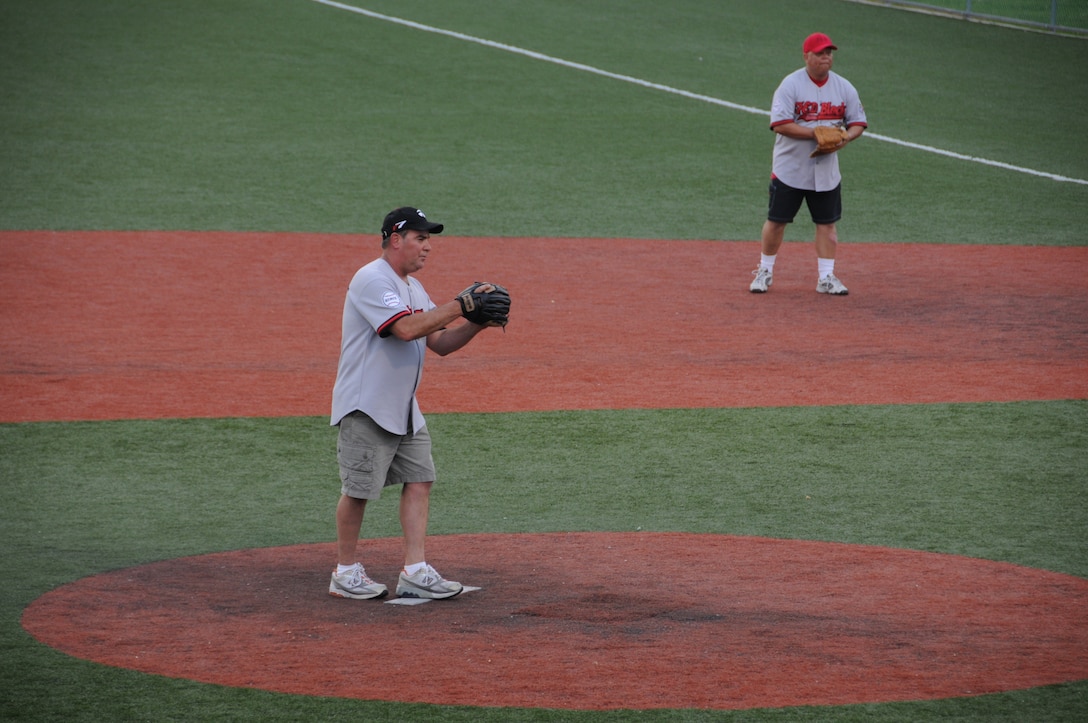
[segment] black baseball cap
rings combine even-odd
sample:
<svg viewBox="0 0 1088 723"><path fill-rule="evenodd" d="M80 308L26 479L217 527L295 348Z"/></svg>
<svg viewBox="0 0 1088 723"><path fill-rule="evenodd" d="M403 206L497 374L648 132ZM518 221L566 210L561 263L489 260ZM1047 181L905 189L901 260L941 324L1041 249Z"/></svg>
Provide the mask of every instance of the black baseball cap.
<svg viewBox="0 0 1088 723"><path fill-rule="evenodd" d="M413 207L400 207L387 214L382 225L382 238L387 239L392 233L407 230L416 230L436 234L442 233L445 225L428 221L423 211Z"/></svg>

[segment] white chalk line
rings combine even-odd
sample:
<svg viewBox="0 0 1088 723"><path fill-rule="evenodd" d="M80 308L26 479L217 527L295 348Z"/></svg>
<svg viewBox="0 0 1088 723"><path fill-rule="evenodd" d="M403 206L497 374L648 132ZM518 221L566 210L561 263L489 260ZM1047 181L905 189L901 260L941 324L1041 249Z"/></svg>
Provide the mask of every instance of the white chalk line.
<svg viewBox="0 0 1088 723"><path fill-rule="evenodd" d="M510 45L391 16L330 0L311 0L317 3L376 19L423 31L473 43L542 61L698 101L762 116L769 116L769 111L683 90L669 86L622 74L616 73ZM1044 178L1060 182L1088 185L1088 180L1064 176L946 150L926 145L918 144L866 131L865 137L951 158Z"/></svg>

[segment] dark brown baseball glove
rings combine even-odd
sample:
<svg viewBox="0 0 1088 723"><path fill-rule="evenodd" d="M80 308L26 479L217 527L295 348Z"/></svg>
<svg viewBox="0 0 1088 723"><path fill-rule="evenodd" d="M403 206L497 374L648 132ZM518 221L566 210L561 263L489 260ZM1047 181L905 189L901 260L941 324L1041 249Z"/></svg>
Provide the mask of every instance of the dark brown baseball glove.
<svg viewBox="0 0 1088 723"><path fill-rule="evenodd" d="M507 289L497 284L485 282L475 282L456 297L462 308L462 316L469 321L478 325L505 327L508 322L511 299Z"/></svg>

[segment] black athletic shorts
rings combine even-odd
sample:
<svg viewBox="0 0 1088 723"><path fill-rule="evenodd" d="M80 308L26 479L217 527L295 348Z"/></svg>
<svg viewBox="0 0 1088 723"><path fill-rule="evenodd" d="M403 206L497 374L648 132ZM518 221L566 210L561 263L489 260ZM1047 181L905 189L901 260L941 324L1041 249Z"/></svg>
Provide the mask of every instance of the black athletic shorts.
<svg viewBox="0 0 1088 723"><path fill-rule="evenodd" d="M803 201L807 202L808 208L814 223L823 225L836 223L842 216L841 184L831 191L821 192L790 187L776 178L772 177L769 190L768 220L780 223L792 223Z"/></svg>

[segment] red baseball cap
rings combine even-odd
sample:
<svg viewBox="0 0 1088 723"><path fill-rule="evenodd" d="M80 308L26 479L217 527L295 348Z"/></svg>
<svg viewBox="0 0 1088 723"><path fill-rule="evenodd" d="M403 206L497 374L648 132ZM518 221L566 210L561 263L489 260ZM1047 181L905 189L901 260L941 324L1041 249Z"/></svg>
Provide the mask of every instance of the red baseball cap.
<svg viewBox="0 0 1088 723"><path fill-rule="evenodd" d="M803 46L803 52L807 53L812 52L820 52L828 48L835 50L839 49L833 43L831 39L828 35L821 33L813 33L805 39Z"/></svg>

